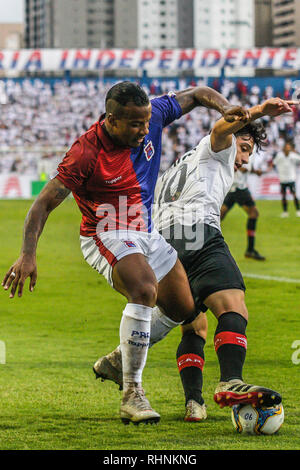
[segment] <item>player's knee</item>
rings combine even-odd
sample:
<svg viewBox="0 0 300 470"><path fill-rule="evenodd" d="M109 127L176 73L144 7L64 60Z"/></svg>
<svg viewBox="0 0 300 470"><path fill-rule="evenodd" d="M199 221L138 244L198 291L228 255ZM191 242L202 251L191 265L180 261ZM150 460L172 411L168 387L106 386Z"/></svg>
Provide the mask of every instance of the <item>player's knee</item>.
<svg viewBox="0 0 300 470"><path fill-rule="evenodd" d="M131 297L130 302L149 306L153 307L156 304L158 287L155 283L147 282L142 282L138 284L137 284L132 291L130 297Z"/></svg>
<svg viewBox="0 0 300 470"><path fill-rule="evenodd" d="M182 336L186 334L191 331L206 340L208 328L208 324L206 314L202 313L202 314L198 315L196 319L189 323L182 325L181 328Z"/></svg>
<svg viewBox="0 0 300 470"><path fill-rule="evenodd" d="M175 309L175 307L172 311L172 313L170 312L169 311L168 315L173 321L178 322L183 322L187 320L193 315L194 311L195 310L187 310L180 308L182 309Z"/></svg>
<svg viewBox="0 0 300 470"><path fill-rule="evenodd" d="M234 309L229 311L233 311L239 314L240 315L248 322L249 316L247 307L245 303L244 299L234 305Z"/></svg>
<svg viewBox="0 0 300 470"><path fill-rule="evenodd" d="M178 308L177 317L179 320L180 321L184 321L189 319L190 318L195 316L195 306L193 298L191 297L190 299L186 299L185 305Z"/></svg>
<svg viewBox="0 0 300 470"><path fill-rule="evenodd" d="M191 331L195 331L194 330L192 323L192 322L187 324L181 325L181 331L183 337L187 332Z"/></svg>
<svg viewBox="0 0 300 470"><path fill-rule="evenodd" d="M201 337L205 340L206 340L207 336L207 325L202 327L201 327L197 329L195 327L194 330L195 334L196 334Z"/></svg>
<svg viewBox="0 0 300 470"><path fill-rule="evenodd" d="M244 291L237 289L233 291L226 290L218 292L214 294L211 300L206 299L206 304L210 309L217 319L224 313L229 312L234 312L239 314L243 317L248 321L248 310L245 302L245 298Z"/></svg>
<svg viewBox="0 0 300 470"><path fill-rule="evenodd" d="M239 314L248 322L249 316L247 306L246 307L244 292L241 291L236 297L236 302L231 306L235 309L229 311L234 311Z"/></svg>
<svg viewBox="0 0 300 470"><path fill-rule="evenodd" d="M206 340L207 335L208 325L207 318L205 313L200 313L193 323L193 327L196 334Z"/></svg>
<svg viewBox="0 0 300 470"><path fill-rule="evenodd" d="M195 305L193 300L191 296L191 299L185 299L185 302L180 304L177 302L171 304L164 307L164 310L169 318L176 322L183 322L195 317Z"/></svg>
<svg viewBox="0 0 300 470"><path fill-rule="evenodd" d="M259 216L259 212L256 206L252 206L249 212L249 217L255 219L257 219Z"/></svg>

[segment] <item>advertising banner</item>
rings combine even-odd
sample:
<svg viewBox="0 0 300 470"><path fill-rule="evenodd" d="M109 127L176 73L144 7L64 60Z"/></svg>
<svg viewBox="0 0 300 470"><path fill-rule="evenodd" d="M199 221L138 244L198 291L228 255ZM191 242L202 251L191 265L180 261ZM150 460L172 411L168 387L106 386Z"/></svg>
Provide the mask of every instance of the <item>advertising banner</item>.
<svg viewBox="0 0 300 470"><path fill-rule="evenodd" d="M10 173L6 174L0 174L0 199L14 199L31 198L32 194L31 184L32 180L32 176L23 176L16 173Z"/></svg>
<svg viewBox="0 0 300 470"><path fill-rule="evenodd" d="M0 50L0 70L10 70L19 72L23 71L36 72L76 70L125 70L129 69L140 70L176 70L180 71L189 69L210 68L222 68L227 67L236 68L275 69L300 70L300 48L265 48L233 49L115 49L42 49Z"/></svg>
<svg viewBox="0 0 300 470"><path fill-rule="evenodd" d="M17 173L10 173L6 174L0 174L0 199L25 199L35 197L37 196L46 183L45 181L36 181L33 176L23 176ZM273 171L260 176L249 174L248 179L248 187L254 199L281 200L280 185L277 173ZM300 200L300 172L298 172L296 185L297 195ZM290 200L290 195L288 191L287 196Z"/></svg>

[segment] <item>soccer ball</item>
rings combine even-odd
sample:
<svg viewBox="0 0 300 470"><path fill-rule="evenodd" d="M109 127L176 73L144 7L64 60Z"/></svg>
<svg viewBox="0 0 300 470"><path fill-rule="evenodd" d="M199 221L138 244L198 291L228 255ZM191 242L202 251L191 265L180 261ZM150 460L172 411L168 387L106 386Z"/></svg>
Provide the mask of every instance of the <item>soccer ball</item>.
<svg viewBox="0 0 300 470"><path fill-rule="evenodd" d="M267 408L263 408L255 407L249 404L244 405L236 405L232 406L231 415L233 425L238 433L243 433L255 435L259 435L263 434L270 435L276 433L282 425L284 420L284 410L282 404Z"/></svg>

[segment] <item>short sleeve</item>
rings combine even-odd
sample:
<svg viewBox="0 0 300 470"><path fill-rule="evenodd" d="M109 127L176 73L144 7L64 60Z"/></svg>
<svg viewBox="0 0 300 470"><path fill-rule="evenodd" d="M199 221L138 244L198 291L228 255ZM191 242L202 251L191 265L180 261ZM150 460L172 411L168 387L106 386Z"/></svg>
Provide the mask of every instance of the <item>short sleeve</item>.
<svg viewBox="0 0 300 470"><path fill-rule="evenodd" d="M182 115L182 111L181 107L176 98L176 94L164 95L160 97L151 100L152 108L152 118L151 118L154 123L158 124L162 127L165 127L170 124L175 120L180 118Z"/></svg>
<svg viewBox="0 0 300 470"><path fill-rule="evenodd" d="M55 177L61 181L68 189L75 192L82 187L88 178L91 172L91 167L93 163L94 157L94 152L79 139L75 142L67 153L62 161L59 165L56 172Z"/></svg>
<svg viewBox="0 0 300 470"><path fill-rule="evenodd" d="M229 163L231 156L235 156L236 152L236 138L233 134L232 137L232 145L229 147L219 152L214 152L211 147L211 140L210 136L211 135L207 136L207 143L210 155L212 157L220 161L224 162Z"/></svg>

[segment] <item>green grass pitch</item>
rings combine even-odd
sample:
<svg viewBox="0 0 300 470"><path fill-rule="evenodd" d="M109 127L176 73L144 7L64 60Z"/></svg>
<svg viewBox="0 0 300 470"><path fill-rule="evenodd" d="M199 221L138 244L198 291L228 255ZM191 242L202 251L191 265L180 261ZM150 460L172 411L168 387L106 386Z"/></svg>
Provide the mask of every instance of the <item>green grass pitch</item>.
<svg viewBox="0 0 300 470"><path fill-rule="evenodd" d="M22 298L9 299L8 293L2 290L0 296L0 339L6 345L6 364L0 364L1 419L0 424L0 450L46 449L125 450L300 450L300 365L297 360L300 356L292 346L300 337L300 224L290 203L291 216L287 219L280 219L280 202L259 201L260 218L257 229L257 249L268 258L265 263L244 259L246 239L246 216L239 207L234 208L223 222L223 233L243 273L264 278L245 277L247 289L246 298L250 316L247 332L248 349L244 372L244 380L276 389L282 393L285 412L285 422L279 433L273 436L239 436L233 429L228 408L219 409L213 400L213 391L219 379L218 365L213 346L213 335L217 320L208 312L209 326L204 373L204 397L208 407L208 419L202 423L183 423L184 403L181 384L176 365L175 353L180 336L179 329L173 330L166 339L149 351L148 360L144 373L144 386L151 404L161 415L161 422L156 426L124 426L119 418L120 393L114 383L95 381L91 366L97 358L113 349L119 343L118 330L125 299L109 287L105 280L87 265L82 257L78 241L80 214L73 200L67 200L51 214L40 240L38 250L38 282L34 293L28 292L28 282ZM20 249L24 219L32 201L0 201L0 242L1 250L0 267L1 279L17 257ZM269 277L291 279L299 282L288 282L269 279Z"/></svg>

